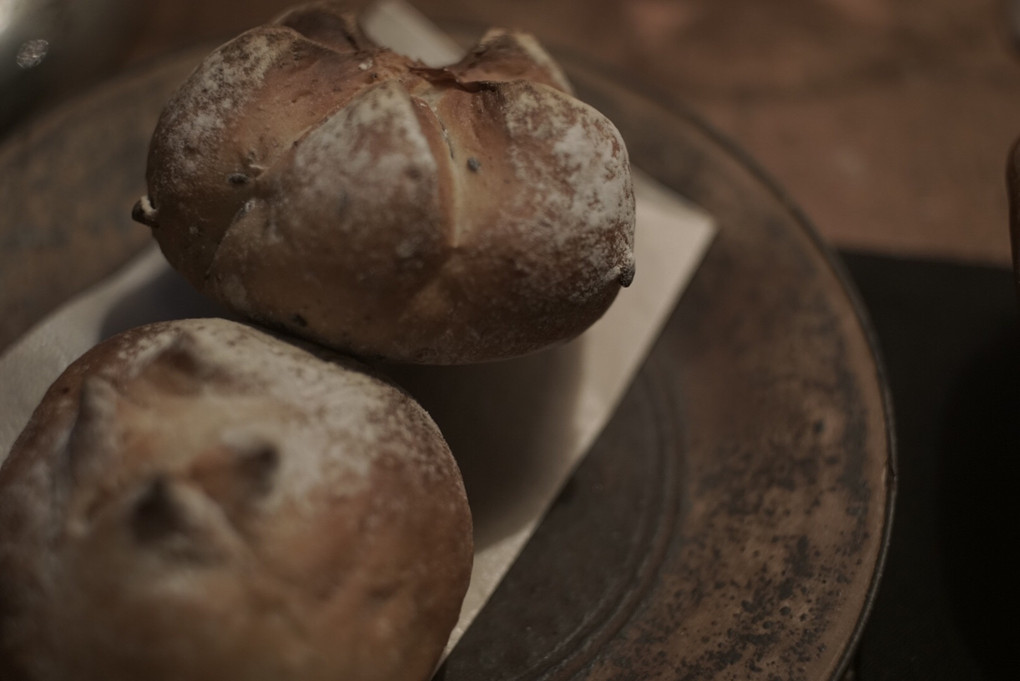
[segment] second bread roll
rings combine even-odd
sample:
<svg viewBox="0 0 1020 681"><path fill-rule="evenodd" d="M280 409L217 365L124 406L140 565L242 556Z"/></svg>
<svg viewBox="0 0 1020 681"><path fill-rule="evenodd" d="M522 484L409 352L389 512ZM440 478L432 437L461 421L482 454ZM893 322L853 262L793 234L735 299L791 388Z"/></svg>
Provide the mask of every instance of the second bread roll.
<svg viewBox="0 0 1020 681"><path fill-rule="evenodd" d="M335 680L422 681L430 676L460 611L472 564L471 521L459 472L439 431L423 409L401 391L352 365L328 361L244 325L214 319L172 322L134 329L103 343L73 364L49 390L0 471L0 677L7 681L178 681Z"/></svg>

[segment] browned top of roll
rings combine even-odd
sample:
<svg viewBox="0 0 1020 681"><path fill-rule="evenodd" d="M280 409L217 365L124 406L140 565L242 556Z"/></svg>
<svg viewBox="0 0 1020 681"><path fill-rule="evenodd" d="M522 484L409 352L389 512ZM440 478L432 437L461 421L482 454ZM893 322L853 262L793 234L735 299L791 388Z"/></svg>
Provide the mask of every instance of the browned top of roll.
<svg viewBox="0 0 1020 681"><path fill-rule="evenodd" d="M169 261L200 289L245 314L331 346L363 354L442 363L490 359L527 352L577 334L598 318L633 275L634 202L626 146L609 120L572 96L562 72L529 35L492 30L461 62L436 70L371 43L352 17L327 4L301 8L238 37L210 55L169 103L153 136L149 160L149 194L138 205L135 216L150 225Z"/></svg>

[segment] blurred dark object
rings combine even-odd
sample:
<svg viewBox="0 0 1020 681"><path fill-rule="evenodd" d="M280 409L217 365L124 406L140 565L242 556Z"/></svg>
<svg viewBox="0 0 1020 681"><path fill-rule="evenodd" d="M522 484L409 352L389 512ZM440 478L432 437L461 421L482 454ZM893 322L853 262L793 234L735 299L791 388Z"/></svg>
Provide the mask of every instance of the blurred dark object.
<svg viewBox="0 0 1020 681"><path fill-rule="evenodd" d="M1009 269L845 253L843 257L868 309L884 355L894 408L898 444L899 490L887 563L872 614L859 646L858 681L958 681L1014 678L1020 662L1020 618L1020 591L1009 549L1020 541L1020 517L1016 493L1020 470L1020 326Z"/></svg>
<svg viewBox="0 0 1020 681"><path fill-rule="evenodd" d="M92 84L114 66L128 45L134 23L145 5L129 0L2 0L0 4L0 134L4 134L20 120L41 105L55 102Z"/></svg>
<svg viewBox="0 0 1020 681"><path fill-rule="evenodd" d="M1020 51L1020 0L1001 0L1008 36L1012 43L1015 50Z"/></svg>
<svg viewBox="0 0 1020 681"><path fill-rule="evenodd" d="M1018 297L1020 297L1020 140L1014 144L1010 151L1007 163L1006 179L1009 208L1009 220L1014 276L1014 283ZM1020 21L1020 9L1018 9L1018 21Z"/></svg>

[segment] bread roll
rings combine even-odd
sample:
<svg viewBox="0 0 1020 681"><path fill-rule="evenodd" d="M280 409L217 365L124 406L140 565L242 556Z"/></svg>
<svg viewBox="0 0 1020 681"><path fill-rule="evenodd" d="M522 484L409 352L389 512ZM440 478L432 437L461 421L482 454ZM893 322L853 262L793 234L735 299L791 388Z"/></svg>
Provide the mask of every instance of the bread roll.
<svg viewBox="0 0 1020 681"><path fill-rule="evenodd" d="M423 680L429 677L458 616L472 562L471 522L461 478L444 440L426 413L404 393L348 364L326 360L241 324L211 319L158 324L130 331L98 346L73 364L51 387L0 471L0 676L4 681L273 680Z"/></svg>
<svg viewBox="0 0 1020 681"><path fill-rule="evenodd" d="M459 63L437 70L375 45L361 32L354 17L326 4L298 8L221 46L206 59L167 104L152 137L147 169L148 193L135 207L134 217L149 226L170 263L202 291L248 317L346 352L394 360L446 364L475 362L520 355L577 335L597 319L633 277L634 200L627 152L620 134L607 118L572 96L560 70L531 36L493 30Z"/></svg>

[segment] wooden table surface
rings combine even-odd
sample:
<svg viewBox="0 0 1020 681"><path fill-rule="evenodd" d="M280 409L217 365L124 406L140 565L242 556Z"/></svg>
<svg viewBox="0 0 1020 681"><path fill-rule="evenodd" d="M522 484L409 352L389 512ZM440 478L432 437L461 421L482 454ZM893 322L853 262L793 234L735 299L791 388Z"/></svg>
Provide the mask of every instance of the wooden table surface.
<svg viewBox="0 0 1020 681"><path fill-rule="evenodd" d="M503 25L529 30L549 45L581 55L637 87L689 105L749 153L771 174L831 242L840 247L998 264L1009 263L1009 249L1004 171L1007 151L1020 132L1020 64L1007 0L784 0L765 3L754 0L522 0L417 0L416 5L432 18L482 25ZM126 67L187 45L228 36L266 19L291 3L285 0L150 0L119 64Z"/></svg>

